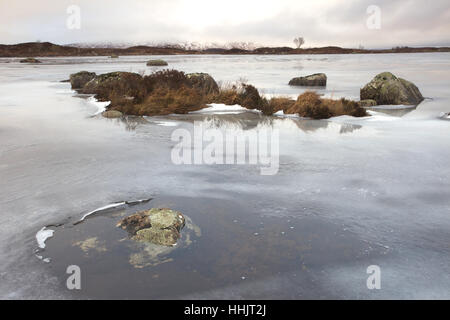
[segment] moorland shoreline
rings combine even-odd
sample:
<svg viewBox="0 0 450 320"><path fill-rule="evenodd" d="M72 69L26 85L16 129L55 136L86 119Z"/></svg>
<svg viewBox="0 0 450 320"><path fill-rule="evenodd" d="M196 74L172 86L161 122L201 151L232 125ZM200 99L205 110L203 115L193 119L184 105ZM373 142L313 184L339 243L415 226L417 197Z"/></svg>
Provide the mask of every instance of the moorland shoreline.
<svg viewBox="0 0 450 320"><path fill-rule="evenodd" d="M400 47L389 49L367 49L343 48L335 46L331 46L315 48L302 48L296 49L289 47L263 47L252 50L247 50L235 48L230 49L218 48L211 48L203 50L191 50L169 46L165 47L149 46L134 46L127 48L83 48L71 46L58 45L48 42L30 42L8 45L0 44L0 57L57 57L80 56L111 56L115 55L119 56L144 55L204 55L208 54L237 55L269 55L292 54L302 54L306 55L315 54L378 54L401 53L422 53L445 52L450 52L450 47L422 47L418 48L406 47Z"/></svg>

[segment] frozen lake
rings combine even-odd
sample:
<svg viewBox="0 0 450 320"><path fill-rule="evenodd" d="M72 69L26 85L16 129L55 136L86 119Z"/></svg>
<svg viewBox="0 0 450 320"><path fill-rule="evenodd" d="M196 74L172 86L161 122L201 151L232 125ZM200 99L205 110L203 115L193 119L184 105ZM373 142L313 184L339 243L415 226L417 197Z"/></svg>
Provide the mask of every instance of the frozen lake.
<svg viewBox="0 0 450 320"><path fill-rule="evenodd" d="M222 83L245 79L267 95L298 95L304 90L286 85L292 77L324 71L328 77L328 88L318 91L329 97L359 99L359 89L380 72L389 71L416 84L427 99L416 108L401 116L384 113L365 118L342 117L321 121L286 118L268 118L255 113L233 114L198 114L121 120L93 117L98 108L89 100L77 96L64 81L72 73L84 70L102 73L113 71L152 72L160 69L144 66L149 57L134 56L111 59L105 57L43 58L40 65L21 65L18 59L0 58L0 299L89 298L162 298L261 299L274 298L415 299L450 299L450 122L439 118L441 113L450 111L450 53L422 54L273 56L163 56L171 68L189 72L206 72ZM167 206L184 213L201 229L201 235L188 247L175 250L167 263L136 269L127 264L125 249L119 246L110 252L82 252L73 242L93 235L109 225L113 231L117 215L131 212L131 208L112 210L75 227L71 224L91 210L122 200L142 199L154 197L147 206ZM271 176L262 176L257 165L174 165L171 160L171 133L178 128L191 129L194 120L220 129L251 130L267 127L279 129L280 135L280 164L278 174ZM36 232L46 225L64 223L55 232L42 255L52 260L48 264L36 257ZM66 288L66 267L73 264L82 267L83 290L71 291ZM366 284L370 264L381 267L381 290L369 290ZM121 234L106 234L104 239L119 239Z"/></svg>

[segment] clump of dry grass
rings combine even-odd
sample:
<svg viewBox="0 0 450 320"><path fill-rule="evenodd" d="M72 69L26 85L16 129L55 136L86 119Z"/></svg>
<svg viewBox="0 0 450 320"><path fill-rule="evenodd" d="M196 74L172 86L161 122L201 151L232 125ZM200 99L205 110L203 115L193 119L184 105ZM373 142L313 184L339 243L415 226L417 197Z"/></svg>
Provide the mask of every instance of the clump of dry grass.
<svg viewBox="0 0 450 320"><path fill-rule="evenodd" d="M295 100L292 99L287 97L274 97L269 100L269 104L273 112L274 113L275 113L282 110L285 114L287 113L290 107L294 104L295 104Z"/></svg>
<svg viewBox="0 0 450 320"><path fill-rule="evenodd" d="M84 89L83 88L84 93L95 93L96 98L101 101L111 101L115 98L125 96L132 97L138 100L143 98L147 93L147 89L144 84L143 79L139 74L124 72L115 72L98 76L100 79L96 85L95 83L96 79L93 80L92 88L90 87L91 82L87 83Z"/></svg>
<svg viewBox="0 0 450 320"><path fill-rule="evenodd" d="M237 98L239 90L241 90L241 83L233 83L227 82L225 83L219 83L219 90L218 92L209 94L206 98L207 102L210 103L221 103L227 105L232 105L237 104L237 102L238 98Z"/></svg>
<svg viewBox="0 0 450 320"><path fill-rule="evenodd" d="M326 119L332 117L332 114L328 107L321 102L323 102L320 98L318 94L314 92L307 91L299 96L296 102L292 106L288 108L286 113L291 114L297 114L302 117L308 117L314 119Z"/></svg>
<svg viewBox="0 0 450 320"><path fill-rule="evenodd" d="M298 114L302 117L306 117L314 119L327 119L335 116L348 115L357 117L366 116L367 114L364 108L362 108L354 101L347 100L343 98L339 100L327 99L321 99L319 95L315 92L307 91L299 96L296 102L286 108L285 113L292 114Z"/></svg>
<svg viewBox="0 0 450 320"><path fill-rule="evenodd" d="M156 72L144 77L144 82L146 86L150 91L157 88L179 89L184 86L189 86L189 81L184 72L176 70L170 70L166 69L161 71Z"/></svg>
<svg viewBox="0 0 450 320"><path fill-rule="evenodd" d="M174 113L179 114L183 114L201 109L205 106L204 101L204 97L195 89L184 86L177 89L164 88L160 87L155 89L140 103L135 104L123 103L123 101L113 108L127 114L137 115L139 116L146 115L150 116L155 115L165 115Z"/></svg>
<svg viewBox="0 0 450 320"><path fill-rule="evenodd" d="M323 103L328 106L328 107L334 115L332 116L348 115L356 117L362 117L368 115L365 109L360 106L357 102L345 99L344 97L339 100L323 99Z"/></svg>
<svg viewBox="0 0 450 320"><path fill-rule="evenodd" d="M197 90L191 87L185 73L175 70L163 70L144 77L140 80L134 79L127 84L126 91L119 82L116 87L109 91L108 97L111 102L110 109L118 110L126 114L137 115L160 115L174 113L185 113L200 109L204 106L205 97ZM126 93L130 96L124 95Z"/></svg>
<svg viewBox="0 0 450 320"><path fill-rule="evenodd" d="M208 96L207 99L208 103L222 103L228 105L233 105L238 104L245 108L249 109L254 110L254 109L262 111L263 114L268 115L272 115L273 111L272 107L267 99L261 96L258 91L254 86L247 84L243 82L238 82L240 83L230 85L230 84L220 87L219 92Z"/></svg>
<svg viewBox="0 0 450 320"><path fill-rule="evenodd" d="M285 97L275 97L269 100L259 94L257 88L243 81L233 84L222 85L218 91L208 93L196 87L183 72L175 70L162 70L146 76L134 73L118 72L101 75L96 78L97 82L89 82L85 87L86 93L95 93L97 99L111 102L109 109L120 111L125 114L142 116L143 115L162 115L174 113L182 114L201 109L210 103L222 103L228 105L238 104L245 108L259 110L265 115L270 115L281 110L286 114L298 114L303 117L315 119L326 119L334 116L347 115L358 117L367 115L365 109L360 107L358 103L344 99L337 100L323 99L315 92L308 91L302 94L295 100Z"/></svg>

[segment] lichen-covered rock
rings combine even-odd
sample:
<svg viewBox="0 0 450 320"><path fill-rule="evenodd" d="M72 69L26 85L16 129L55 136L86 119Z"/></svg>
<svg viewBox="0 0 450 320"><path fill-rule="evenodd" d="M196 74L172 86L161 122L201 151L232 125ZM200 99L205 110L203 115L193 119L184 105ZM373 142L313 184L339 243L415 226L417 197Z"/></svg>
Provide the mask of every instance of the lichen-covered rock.
<svg viewBox="0 0 450 320"><path fill-rule="evenodd" d="M25 59L20 60L20 63L40 63L42 62L37 59L33 58L27 58Z"/></svg>
<svg viewBox="0 0 450 320"><path fill-rule="evenodd" d="M147 66L166 66L169 64L166 61L159 59L155 60L150 60L147 62Z"/></svg>
<svg viewBox="0 0 450 320"><path fill-rule="evenodd" d="M128 95L130 89L138 86L144 79L137 73L125 72L113 72L109 73L98 75L94 78L85 84L84 86L80 91L81 93L90 94L97 94L101 98L108 96L113 92L120 95Z"/></svg>
<svg viewBox="0 0 450 320"><path fill-rule="evenodd" d="M146 211L139 212L123 219L116 226L128 231L133 240L152 243L157 245L170 246L174 246L181 237L180 233L185 224L185 218L181 213L170 209L162 209L154 208Z"/></svg>
<svg viewBox="0 0 450 320"><path fill-rule="evenodd" d="M326 86L327 82L327 76L323 73L316 73L318 74L314 74L302 77L298 77L294 78L289 81L289 85L296 86Z"/></svg>
<svg viewBox="0 0 450 320"><path fill-rule="evenodd" d="M136 241L135 244L138 251L131 254L129 258L130 264L137 268L143 268L149 266L154 266L174 260L170 257L168 255L175 250L185 248L191 244L197 238L201 236L201 231L199 227L195 225L189 217L185 216L185 225L183 228L183 237L176 240L176 246L172 245L167 246L155 244L145 240ZM145 228L138 232L145 239L148 237L155 241L162 237L165 242L164 235L170 239L176 234L164 232L158 234L151 232L144 232ZM137 240L135 236L133 240Z"/></svg>
<svg viewBox="0 0 450 320"><path fill-rule="evenodd" d="M72 90L73 89L80 89L84 87L84 85L96 77L96 73L95 72L81 71L80 72L73 74L70 75L70 81Z"/></svg>
<svg viewBox="0 0 450 320"><path fill-rule="evenodd" d="M376 101L372 99L365 99L367 100L362 100L357 103L362 107L372 107L377 105L377 101Z"/></svg>
<svg viewBox="0 0 450 320"><path fill-rule="evenodd" d="M376 101L378 105L416 105L423 101L424 99L418 88L412 83L401 78L398 78L390 72L386 72L379 74L369 83L360 90L360 100L372 99Z"/></svg>
<svg viewBox="0 0 450 320"><path fill-rule="evenodd" d="M133 238L134 240L139 241L149 242L154 244L167 246L171 246L175 245L180 237L180 233L175 230L171 229L157 229L152 227L140 230L139 230Z"/></svg>
<svg viewBox="0 0 450 320"><path fill-rule="evenodd" d="M185 75L188 79L193 88L198 90L205 94L214 94L219 92L219 87L215 80L209 74L205 73L190 73Z"/></svg>
<svg viewBox="0 0 450 320"><path fill-rule="evenodd" d="M106 118L121 118L123 116L122 112L115 110L109 110L102 112L102 116Z"/></svg>

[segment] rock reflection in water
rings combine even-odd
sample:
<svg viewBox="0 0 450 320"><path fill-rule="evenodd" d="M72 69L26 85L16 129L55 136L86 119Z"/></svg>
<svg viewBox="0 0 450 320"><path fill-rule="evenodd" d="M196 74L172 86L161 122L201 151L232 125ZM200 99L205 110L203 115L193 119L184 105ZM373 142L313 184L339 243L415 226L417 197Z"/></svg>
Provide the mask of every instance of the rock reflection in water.
<svg viewBox="0 0 450 320"><path fill-rule="evenodd" d="M328 120L314 120L298 118L283 118L266 116L253 112L244 112L239 114L219 114L209 115L199 114L177 115L170 115L162 117L141 117L129 116L118 119L108 120L123 124L126 131L133 131L142 126L151 125L160 125L170 127L175 127L180 123L186 123L191 124L195 122L203 122L204 128L217 129L252 130L258 128L266 128L279 129L296 127L305 133L312 133L320 129L328 129L332 123L334 127L338 126L341 128L337 131L341 134L351 133L362 128L362 125L343 123L339 123Z"/></svg>
<svg viewBox="0 0 450 320"><path fill-rule="evenodd" d="M417 109L417 106L377 106L373 107L368 107L365 109L369 110L384 113L390 115L390 116L401 117Z"/></svg>

